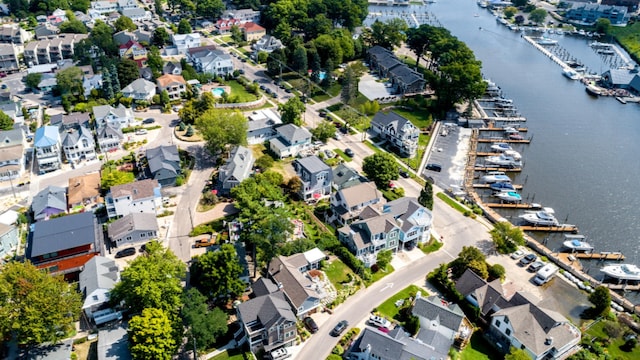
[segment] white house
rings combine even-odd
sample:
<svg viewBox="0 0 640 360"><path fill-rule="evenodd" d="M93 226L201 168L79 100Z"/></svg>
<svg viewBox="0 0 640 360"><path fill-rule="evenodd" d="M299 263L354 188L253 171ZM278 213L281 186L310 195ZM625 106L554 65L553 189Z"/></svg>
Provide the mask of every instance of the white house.
<svg viewBox="0 0 640 360"><path fill-rule="evenodd" d="M92 160L96 158L95 141L92 132L84 126L80 126L80 127L67 130L62 133L62 147L67 161L71 163L77 163L82 160Z"/></svg>
<svg viewBox="0 0 640 360"><path fill-rule="evenodd" d="M335 220L341 225L346 225L351 222L359 216L360 212L364 210L368 206L378 206L386 201L374 183L370 182L364 182L345 188L340 189L331 195L331 201L330 201L332 213L331 221Z"/></svg>
<svg viewBox="0 0 640 360"><path fill-rule="evenodd" d="M171 40L174 46L176 47L178 54L186 54L187 50L192 48L201 47L201 38L199 33L192 33L188 34L171 34Z"/></svg>
<svg viewBox="0 0 640 360"><path fill-rule="evenodd" d="M37 162L40 175L49 171L60 169L62 160L61 155L61 141L57 126L44 126L37 129L35 133L34 148L35 146L35 155Z"/></svg>
<svg viewBox="0 0 640 360"><path fill-rule="evenodd" d="M118 9L121 11L129 9L134 9L139 7L138 4L139 3L135 0L118 0L117 3Z"/></svg>
<svg viewBox="0 0 640 360"><path fill-rule="evenodd" d="M15 179L21 176L24 171L24 159L25 139L24 134L22 129L19 128L10 130L0 131L0 181L5 181L11 179Z"/></svg>
<svg viewBox="0 0 640 360"><path fill-rule="evenodd" d="M234 70L233 62L231 56L220 50L216 50L215 47L209 46L204 47L192 48L187 50L187 58L193 65L196 70L200 72L223 76L232 73Z"/></svg>
<svg viewBox="0 0 640 360"><path fill-rule="evenodd" d="M133 98L134 100L138 100L151 101L153 97L156 93L156 86L154 83L144 79L137 79L125 87L122 91L123 96Z"/></svg>
<svg viewBox="0 0 640 360"><path fill-rule="evenodd" d="M135 8L127 9L121 11L122 15L130 18L132 21L139 22L147 20L151 20L152 16L151 12L138 7Z"/></svg>
<svg viewBox="0 0 640 360"><path fill-rule="evenodd" d="M157 180L147 179L127 184L119 185L111 187L110 191L105 198L106 205L109 218L121 217L136 212L158 214L162 209L162 198L160 190L161 188Z"/></svg>
<svg viewBox="0 0 640 360"><path fill-rule="evenodd" d="M270 139L270 149L280 158L295 156L302 150L307 147L310 146L312 135L308 130L303 127L300 127L293 124L286 124L276 128L277 137Z"/></svg>
<svg viewBox="0 0 640 360"><path fill-rule="evenodd" d="M420 131L407 119L392 111L385 113L380 111L375 115L371 121L371 130L397 147L403 156L412 157L416 155L418 146L418 139Z"/></svg>
<svg viewBox="0 0 640 360"><path fill-rule="evenodd" d="M115 261L102 256L93 256L85 265L79 276L79 287L84 299L82 309L89 319L93 319L93 313L99 310L109 303L110 299L110 292L114 287L116 283L120 281L119 268Z"/></svg>
<svg viewBox="0 0 640 360"><path fill-rule="evenodd" d="M114 126L108 123L104 125L99 127L96 131L96 135L100 151L104 153L114 151L120 149L123 138L124 140L124 135L120 127Z"/></svg>
<svg viewBox="0 0 640 360"><path fill-rule="evenodd" d="M251 145L263 143L272 139L277 134L274 128L282 124L280 116L273 109L264 109L262 110L257 110L248 116L247 143Z"/></svg>
<svg viewBox="0 0 640 360"><path fill-rule="evenodd" d="M134 115L132 110L119 103L118 107L113 107L109 105L102 105L93 107L94 118L97 126L100 127L109 124L117 128L128 127L134 125Z"/></svg>
<svg viewBox="0 0 640 360"><path fill-rule="evenodd" d="M91 9L101 14L106 14L110 13L115 12L118 10L118 3L115 1L92 1L91 4Z"/></svg>

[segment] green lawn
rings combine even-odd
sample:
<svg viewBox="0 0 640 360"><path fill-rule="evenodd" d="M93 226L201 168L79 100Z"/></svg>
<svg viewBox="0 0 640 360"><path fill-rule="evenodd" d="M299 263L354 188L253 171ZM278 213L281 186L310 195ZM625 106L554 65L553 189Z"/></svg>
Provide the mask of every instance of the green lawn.
<svg viewBox="0 0 640 360"><path fill-rule="evenodd" d="M386 268L375 273L373 273L371 279L367 282L367 286L372 284L390 274L395 270L391 265L392 264L388 264Z"/></svg>
<svg viewBox="0 0 640 360"><path fill-rule="evenodd" d="M432 236L429 242L419 247L426 254L428 254L434 252L438 250L443 246L443 242L439 241Z"/></svg>
<svg viewBox="0 0 640 360"><path fill-rule="evenodd" d="M258 99L258 96L254 94L248 92L241 84L234 80L232 80L227 82L227 85L231 87L231 92L230 96L235 97L237 96L240 103L254 101Z"/></svg>
<svg viewBox="0 0 640 360"><path fill-rule="evenodd" d="M347 266L339 259L335 259L323 269L329 279L336 289L338 291L344 288L343 283L349 282L349 279L355 277L355 276L351 269ZM351 274L351 276L348 275Z"/></svg>
<svg viewBox="0 0 640 360"><path fill-rule="evenodd" d="M395 108L393 111L406 118L410 120L416 127L420 129L429 127L433 122L431 114L425 110L422 109L418 110L412 110L412 111L404 109Z"/></svg>
<svg viewBox="0 0 640 360"><path fill-rule="evenodd" d="M445 194L441 192L436 194L436 196L455 209L462 213L464 213L468 210L456 201Z"/></svg>
<svg viewBox="0 0 640 360"><path fill-rule="evenodd" d="M230 349L210 359L215 360L248 360L253 359L253 357L249 352L245 353L238 349Z"/></svg>
<svg viewBox="0 0 640 360"><path fill-rule="evenodd" d="M398 292L389 298L383 303L377 307L376 311L382 315L388 318L393 319L398 315L400 309L395 304L396 300L405 299L418 292L416 291L421 291L423 297L428 295L426 290L415 285L411 285L406 288Z"/></svg>
<svg viewBox="0 0 640 360"><path fill-rule="evenodd" d="M626 359L630 360L635 359L640 359L640 346L636 346L631 352L626 352L620 348L625 342L622 334L621 336L611 340L609 345L607 346L601 342L602 346L606 348L607 353L614 359ZM592 336L598 338L598 340L609 340L609 336L604 332L605 321L600 321L589 329L586 333L587 334Z"/></svg>
<svg viewBox="0 0 640 360"><path fill-rule="evenodd" d="M638 61L640 58L640 23L637 22L630 25L623 27L618 27L614 26L610 27L610 32L622 46L626 50L630 53L634 60Z"/></svg>
<svg viewBox="0 0 640 360"><path fill-rule="evenodd" d="M367 139L365 142L364 140L364 144L371 149L376 153L378 153L382 151Z"/></svg>
<svg viewBox="0 0 640 360"><path fill-rule="evenodd" d="M333 151L337 153L345 162L349 162L352 161L352 158L345 154L343 150L339 149L335 148L337 149L333 149Z"/></svg>
<svg viewBox="0 0 640 360"><path fill-rule="evenodd" d="M483 337L480 331L476 331L472 336L471 341L459 355L459 360L499 360L503 359L503 356L499 355Z"/></svg>

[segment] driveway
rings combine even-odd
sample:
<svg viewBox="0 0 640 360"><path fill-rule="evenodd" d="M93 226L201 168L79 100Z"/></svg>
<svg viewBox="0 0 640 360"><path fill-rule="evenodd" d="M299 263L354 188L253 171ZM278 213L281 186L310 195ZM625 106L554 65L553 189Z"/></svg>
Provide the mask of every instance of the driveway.
<svg viewBox="0 0 640 360"><path fill-rule="evenodd" d="M391 92L391 88L385 86L386 82L378 82L379 78L369 73L365 73L361 78L358 86L358 90L366 97L371 101L378 99L387 97L394 96Z"/></svg>

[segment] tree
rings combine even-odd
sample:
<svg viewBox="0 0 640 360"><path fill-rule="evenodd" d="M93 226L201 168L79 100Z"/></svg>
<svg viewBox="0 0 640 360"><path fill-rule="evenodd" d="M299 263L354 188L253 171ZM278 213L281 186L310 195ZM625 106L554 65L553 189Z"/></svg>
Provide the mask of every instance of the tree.
<svg viewBox="0 0 640 360"><path fill-rule="evenodd" d="M398 165L393 155L385 152L381 152L364 158L362 169L367 177L375 182L378 188L387 189L391 181L397 179L399 174Z"/></svg>
<svg viewBox="0 0 640 360"><path fill-rule="evenodd" d="M70 331L75 330L75 322L79 317L82 304L80 294L60 276L53 276L44 271L37 268L28 261L23 263L11 261L5 264L0 272L0 327L0 334L4 340L14 338L18 344L25 345L29 347L45 342L51 342L55 343L61 338L68 336Z"/></svg>
<svg viewBox="0 0 640 360"><path fill-rule="evenodd" d="M255 161L254 166L258 168L263 172L267 170L272 167L274 163L274 159L268 154L264 154Z"/></svg>
<svg viewBox="0 0 640 360"><path fill-rule="evenodd" d="M136 62L130 59L122 59L117 65L117 72L119 84L126 86L134 81L139 78L139 72L138 67Z"/></svg>
<svg viewBox="0 0 640 360"><path fill-rule="evenodd" d="M244 291L246 284L240 279L243 269L239 262L237 253L233 245L229 244L223 244L218 251L212 252L208 252L195 258L192 262L190 271L191 275L191 283L204 294L213 299L219 299L234 298L239 295Z"/></svg>
<svg viewBox="0 0 640 360"><path fill-rule="evenodd" d="M290 220L290 215L285 208L268 208L264 207L258 213L262 215L254 220L253 224L249 228L247 239L257 248L257 258L260 265L268 265L274 257L280 254L280 248L286 243L293 231L293 225Z"/></svg>
<svg viewBox="0 0 640 360"><path fill-rule="evenodd" d="M38 88L38 84L41 82L42 78L42 74L40 73L30 73L26 75L26 79L25 80L26 86L32 89L36 89Z"/></svg>
<svg viewBox="0 0 640 360"><path fill-rule="evenodd" d="M126 16L122 15L122 16L118 17L114 24L116 31L117 32L125 30L132 31L136 30L138 28L136 24L132 21L132 19Z"/></svg>
<svg viewBox="0 0 640 360"><path fill-rule="evenodd" d="M534 10L529 14L529 20L537 24L542 24L547 16L547 12L546 9L538 8Z"/></svg>
<svg viewBox="0 0 640 360"><path fill-rule="evenodd" d="M83 34L87 34L88 30L84 23L74 18L75 19L70 19L60 24L59 29L61 33Z"/></svg>
<svg viewBox="0 0 640 360"><path fill-rule="evenodd" d="M14 120L9 116L7 114L0 110L0 130L9 130L13 129L14 124Z"/></svg>
<svg viewBox="0 0 640 360"><path fill-rule="evenodd" d="M503 12L506 18L509 19L513 18L518 11L519 10L515 7L513 6L509 6L505 8Z"/></svg>
<svg viewBox="0 0 640 360"><path fill-rule="evenodd" d="M299 45L294 49L292 57L292 67L297 71L301 73L305 73L308 69L307 60L307 52L303 45Z"/></svg>
<svg viewBox="0 0 640 360"><path fill-rule="evenodd" d="M488 274L490 279L499 279L504 280L506 274L506 270L505 269L502 265L498 264L494 264L489 267L488 268Z"/></svg>
<svg viewBox="0 0 640 360"><path fill-rule="evenodd" d="M152 73L155 78L161 76L163 70L164 62L160 54L159 50L156 46L152 46L147 54L147 66L151 69Z"/></svg>
<svg viewBox="0 0 640 360"><path fill-rule="evenodd" d="M197 15L203 17L212 19L216 19L220 18L222 14L226 7L222 0L197 0L196 7Z"/></svg>
<svg viewBox="0 0 640 360"><path fill-rule="evenodd" d="M594 315L599 316L607 314L609 312L611 304L611 295L608 288L604 286L599 286L595 288L593 293L589 294L588 299L594 306L592 312L593 310Z"/></svg>
<svg viewBox="0 0 640 360"><path fill-rule="evenodd" d="M426 181L424 188L422 189L418 198L418 202L423 206L431 210L433 209L433 189L432 184L430 181Z"/></svg>
<svg viewBox="0 0 640 360"><path fill-rule="evenodd" d="M201 115L194 123L204 138L207 142L207 147L213 155L223 150L226 145L246 145L247 121L246 117L241 112L223 109L210 109Z"/></svg>
<svg viewBox="0 0 640 360"><path fill-rule="evenodd" d="M118 53L118 48L113 38L113 28L101 20L96 20L95 24L91 31L89 38L91 40L90 44L99 48L102 49L107 57L115 57Z"/></svg>
<svg viewBox="0 0 640 360"><path fill-rule="evenodd" d="M376 259L376 263L380 269L384 270L391 261L393 257L393 252L390 250L386 250L378 252Z"/></svg>
<svg viewBox="0 0 640 360"><path fill-rule="evenodd" d="M164 27L158 27L153 31L152 40L152 45L159 46L157 47L162 47L168 42L170 37L167 31Z"/></svg>
<svg viewBox="0 0 640 360"><path fill-rule="evenodd" d="M238 26L234 24L235 25L232 25L230 29L231 35L232 40L237 44L240 44L243 40L243 36L242 32Z"/></svg>
<svg viewBox="0 0 640 360"><path fill-rule="evenodd" d="M317 127L311 130L313 137L320 141L325 142L330 138L334 136L336 132L336 128L334 124L330 122L321 122Z"/></svg>
<svg viewBox="0 0 640 360"><path fill-rule="evenodd" d="M133 173L114 169L109 170L111 171L103 171L101 175L101 190L108 191L112 186L130 183L135 181L135 177Z"/></svg>
<svg viewBox="0 0 640 360"><path fill-rule="evenodd" d="M530 360L530 355L529 357L528 353L521 349L517 349L513 347L512 346L510 353L506 355L505 354L504 360Z"/></svg>
<svg viewBox="0 0 640 360"><path fill-rule="evenodd" d="M111 81L114 93L115 94L120 92L121 90L121 84L118 77L118 71L115 64L111 63L109 67L109 72L111 77Z"/></svg>
<svg viewBox="0 0 640 360"><path fill-rule="evenodd" d="M153 308L146 308L142 310L142 315L135 316L129 321L128 328L128 334L131 354L134 359L163 360L170 360L177 349L178 344L176 338L175 332L169 313L161 309Z"/></svg>
<svg viewBox="0 0 640 360"><path fill-rule="evenodd" d="M281 71L286 66L287 62L287 57L283 49L277 49L268 54L266 62L267 66L267 71L269 75L274 76L279 76Z"/></svg>
<svg viewBox="0 0 640 360"><path fill-rule="evenodd" d="M303 185L301 179L297 176L293 176L287 181L286 186L287 191L293 196L299 197L299 193L302 188Z"/></svg>
<svg viewBox="0 0 640 360"><path fill-rule="evenodd" d="M357 97L358 93L358 80L356 75L350 65L346 69L342 78L342 82L341 99L345 104L352 104Z"/></svg>
<svg viewBox="0 0 640 360"><path fill-rule="evenodd" d="M514 7L524 7L530 1L528 0L513 0L512 2Z"/></svg>
<svg viewBox="0 0 640 360"><path fill-rule="evenodd" d="M509 253L515 251L518 245L524 245L525 241L523 233L521 229L513 226L508 221L502 221L496 223L490 233L490 234L498 252L503 253Z"/></svg>
<svg viewBox="0 0 640 360"><path fill-rule="evenodd" d="M406 34L408 27L404 20L399 18L393 18L393 19L383 22L376 20L370 27L363 30L363 40L368 47L380 46L387 49L392 50L396 47L398 47L403 43L406 38Z"/></svg>
<svg viewBox="0 0 640 360"><path fill-rule="evenodd" d="M75 96L81 94L85 91L82 86L82 70L78 67L74 66L59 71L56 75L57 88L63 96L67 94Z"/></svg>
<svg viewBox="0 0 640 360"><path fill-rule="evenodd" d="M456 259L451 264L452 274L454 278L458 278L469 268L475 271L480 271L481 273L476 272L476 274L486 279L488 275L485 256L478 248L471 246L464 246Z"/></svg>
<svg viewBox="0 0 640 360"><path fill-rule="evenodd" d="M298 96L294 96L285 103L278 104L278 109L280 113L282 122L285 124L294 124L298 126L302 126L302 119L301 115L305 110L305 105Z"/></svg>
<svg viewBox="0 0 640 360"><path fill-rule="evenodd" d="M163 1L161 0L154 0L154 6L155 12L157 15L161 17L163 12Z"/></svg>
<svg viewBox="0 0 640 360"><path fill-rule="evenodd" d="M111 80L111 75L109 71L105 69L103 72L102 90L102 94L106 99L110 99L114 98L115 92L114 92Z"/></svg>
<svg viewBox="0 0 640 360"><path fill-rule="evenodd" d="M146 245L147 255L135 258L121 274L121 281L117 283L111 293L111 298L114 303L125 302L125 307L131 310L132 314L140 314L144 309L151 308L163 310L170 316L177 315L181 306L182 282L186 273L185 264L170 250L163 247L160 243L153 241Z"/></svg>
<svg viewBox="0 0 640 360"><path fill-rule="evenodd" d="M178 26L178 34L188 34L192 33L192 29L190 24L188 20L184 18L182 18L179 23Z"/></svg>
<svg viewBox="0 0 640 360"><path fill-rule="evenodd" d="M601 34L608 34L611 28L611 21L608 19L604 18L600 18L596 21L595 30L595 31Z"/></svg>
<svg viewBox="0 0 640 360"><path fill-rule="evenodd" d="M194 288L190 288L183 296L183 301L184 305L181 312L184 325L189 329L188 333L191 340L186 343L193 345L195 341L197 348L210 348L216 341L220 337L224 335L228 331L227 316L221 309L217 307L210 311L207 304L207 298Z"/></svg>
<svg viewBox="0 0 640 360"><path fill-rule="evenodd" d="M257 54L257 62L260 64L266 63L268 59L269 55L270 54L264 51L259 51Z"/></svg>

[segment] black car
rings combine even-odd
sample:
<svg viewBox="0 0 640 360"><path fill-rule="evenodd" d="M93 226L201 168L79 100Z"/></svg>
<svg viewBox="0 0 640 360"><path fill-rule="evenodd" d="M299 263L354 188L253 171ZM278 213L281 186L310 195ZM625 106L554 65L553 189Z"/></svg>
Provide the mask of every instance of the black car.
<svg viewBox="0 0 640 360"><path fill-rule="evenodd" d="M408 172L404 170L400 169L399 172L400 176L402 176L404 178L409 178L410 176Z"/></svg>
<svg viewBox="0 0 640 360"><path fill-rule="evenodd" d="M131 256L136 254L136 250L134 247L130 247L117 252L115 255L115 258L121 258Z"/></svg>
<svg viewBox="0 0 640 360"><path fill-rule="evenodd" d="M264 91L265 89L266 91L266 86L264 85L260 85L259 88Z"/></svg>
<svg viewBox="0 0 640 360"><path fill-rule="evenodd" d="M143 122L142 120L143 124L151 124L155 122L155 119L151 118L146 118L148 119L144 119Z"/></svg>
<svg viewBox="0 0 640 360"><path fill-rule="evenodd" d="M339 336L341 333L345 331L349 324L348 321L344 320L342 320L331 330L330 334L335 337Z"/></svg>
<svg viewBox="0 0 640 360"><path fill-rule="evenodd" d="M320 110L319 112L319 116L324 118L325 117L327 116L327 112L324 110Z"/></svg>
<svg viewBox="0 0 640 360"><path fill-rule="evenodd" d="M426 165L426 169L429 170L439 172L441 172L442 168L443 167L439 164L434 163L430 163Z"/></svg>
<svg viewBox="0 0 640 360"><path fill-rule="evenodd" d="M348 156L350 157L354 157L354 152L350 148L346 148L348 149L345 149L344 153Z"/></svg>
<svg viewBox="0 0 640 360"><path fill-rule="evenodd" d="M312 333L312 334L317 332L318 331L318 327L315 321L310 317L305 317L303 321L308 330Z"/></svg>
<svg viewBox="0 0 640 360"><path fill-rule="evenodd" d="M534 254L529 254L520 259L519 263L522 265L526 265L531 263L537 260L537 256Z"/></svg>

